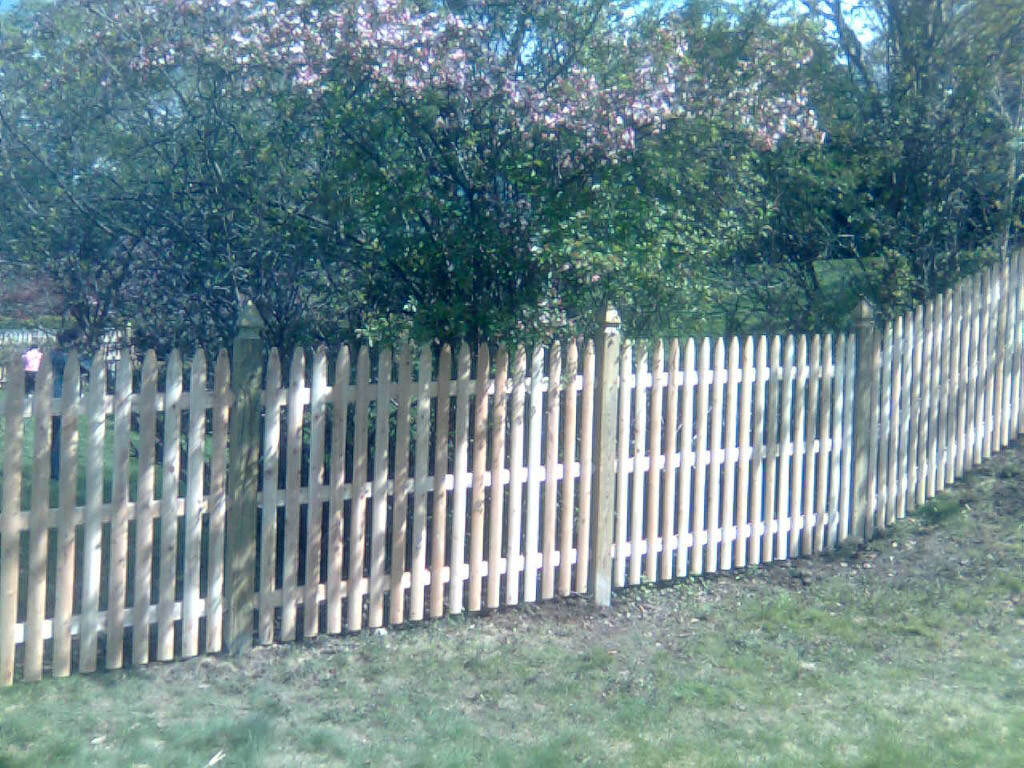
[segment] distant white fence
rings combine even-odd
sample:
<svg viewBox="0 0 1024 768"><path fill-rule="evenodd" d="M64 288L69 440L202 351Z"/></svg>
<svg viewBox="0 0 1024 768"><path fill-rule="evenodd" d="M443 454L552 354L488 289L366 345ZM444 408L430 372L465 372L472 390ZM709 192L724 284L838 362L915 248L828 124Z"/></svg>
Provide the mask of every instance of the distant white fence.
<svg viewBox="0 0 1024 768"><path fill-rule="evenodd" d="M210 366L201 352L185 365L177 352L162 366L150 352L138 371L127 355L112 368L94 360L87 387L81 385L76 357L68 359L61 398L53 397L50 363L44 363L30 396L16 374L5 391L2 505L0 509L0 685L24 679L165 659L410 621L587 591L606 604L614 587L737 568L829 550L851 536L859 541L899 519L1022 432L1022 271L1017 256L880 328L862 304L854 334L623 342L611 316L600 338L529 349L441 348L295 350L286 366L274 349L265 360L252 333L235 342L232 370L224 350Z"/></svg>
<svg viewBox="0 0 1024 768"><path fill-rule="evenodd" d="M0 388L6 386L9 365L8 364L9 350L15 350L24 351L32 347L51 347L56 339L56 335L52 332L36 329L5 329L0 331L0 355L4 358L0 362Z"/></svg>
<svg viewBox="0 0 1024 768"><path fill-rule="evenodd" d="M0 331L0 389L6 387L10 365L10 353L14 351L23 352L32 347L38 347L46 351L55 349L57 335L50 331L31 329L9 329ZM118 332L109 332L103 337L102 346L108 364L114 362L121 357L124 335ZM15 367L19 367L23 364L20 359Z"/></svg>
<svg viewBox="0 0 1024 768"><path fill-rule="evenodd" d="M51 344L55 341L56 336L53 332L36 329L2 329L0 333L0 348L41 346Z"/></svg>

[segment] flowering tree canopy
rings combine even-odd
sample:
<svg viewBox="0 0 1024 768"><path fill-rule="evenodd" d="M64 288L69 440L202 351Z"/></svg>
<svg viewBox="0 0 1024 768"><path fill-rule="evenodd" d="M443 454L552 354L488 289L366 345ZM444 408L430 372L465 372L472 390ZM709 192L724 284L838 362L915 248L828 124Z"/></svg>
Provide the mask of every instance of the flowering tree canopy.
<svg viewBox="0 0 1024 768"><path fill-rule="evenodd" d="M674 173L699 159L692 148L727 134L729 157L773 151L781 142L820 143L822 136L799 75L812 49L797 36L761 35L745 39L734 60L715 62L695 51L684 26L673 17L601 0L499 2L380 0L337 4L307 0L92 0L69 1L13 15L0 40L1 109L7 209L0 236L52 272L94 289L73 313L80 324L114 323L139 302L162 303L160 327L135 327L154 339L225 339L232 333L238 296L252 296L278 344L344 335L377 337L409 332L420 338L523 337L588 325L601 299L630 289L631 257L620 243L601 243L605 231L677 231L679 213L648 197L687 181ZM639 168L656 169L650 190L634 183ZM696 251L684 267L699 269Z"/></svg>

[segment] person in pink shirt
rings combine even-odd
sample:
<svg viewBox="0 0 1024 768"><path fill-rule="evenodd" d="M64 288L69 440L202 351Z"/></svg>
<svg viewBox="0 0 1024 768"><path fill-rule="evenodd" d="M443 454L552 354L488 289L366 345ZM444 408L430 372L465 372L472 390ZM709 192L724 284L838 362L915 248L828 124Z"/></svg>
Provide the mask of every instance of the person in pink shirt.
<svg viewBox="0 0 1024 768"><path fill-rule="evenodd" d="M24 370L26 375L25 385L28 392L33 391L35 379L40 367L43 356L42 351L37 347L33 346L23 353Z"/></svg>

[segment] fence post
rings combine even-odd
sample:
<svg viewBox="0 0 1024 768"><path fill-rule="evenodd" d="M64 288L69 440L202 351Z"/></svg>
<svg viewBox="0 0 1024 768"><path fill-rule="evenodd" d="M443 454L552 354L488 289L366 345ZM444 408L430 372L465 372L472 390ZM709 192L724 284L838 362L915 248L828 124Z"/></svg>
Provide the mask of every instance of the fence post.
<svg viewBox="0 0 1024 768"><path fill-rule="evenodd" d="M618 398L621 337L620 336L620 318L615 308L608 304L605 311L601 331L597 340L597 361L593 479L594 497L590 549L590 590L596 605L606 607L611 604L612 564L611 548L614 528L615 484L616 480L615 463L618 417Z"/></svg>
<svg viewBox="0 0 1024 768"><path fill-rule="evenodd" d="M2 494L0 498L0 687L11 686L14 678L16 654L15 632L17 620L19 581L20 532L24 527L24 515L21 508L23 436L23 413L25 402L25 377L21 355L13 350L6 361L8 367L3 414L6 440L3 449L3 465Z"/></svg>
<svg viewBox="0 0 1024 768"><path fill-rule="evenodd" d="M240 312L238 331L233 343L231 362L231 387L233 400L229 416L229 433L227 499L225 527L225 558L226 626L225 649L232 654L239 654L251 649L253 640L253 622L255 606L255 575L257 532L257 483L259 470L260 400L262 345L260 338L261 320L252 302L246 301Z"/></svg>
<svg viewBox="0 0 1024 768"><path fill-rule="evenodd" d="M862 299L854 311L854 324L856 344L856 362L854 387L853 483L852 515L850 534L866 541L870 534L871 525L869 520L871 476L873 469L870 465L870 446L873 435L871 414L872 410L871 396L874 383L878 377L876 348L877 342L874 325L874 316L870 305Z"/></svg>

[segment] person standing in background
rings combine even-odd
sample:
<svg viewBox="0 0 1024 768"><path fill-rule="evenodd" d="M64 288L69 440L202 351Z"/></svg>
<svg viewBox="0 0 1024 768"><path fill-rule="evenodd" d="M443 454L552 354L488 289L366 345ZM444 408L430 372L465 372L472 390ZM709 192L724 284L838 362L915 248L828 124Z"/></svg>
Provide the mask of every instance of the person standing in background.
<svg viewBox="0 0 1024 768"><path fill-rule="evenodd" d="M24 364L25 378L25 392L31 392L34 390L35 379L40 367L43 355L42 351L35 345L24 352L22 356Z"/></svg>

